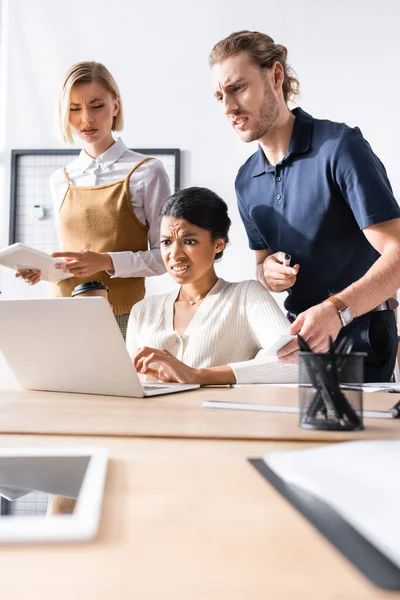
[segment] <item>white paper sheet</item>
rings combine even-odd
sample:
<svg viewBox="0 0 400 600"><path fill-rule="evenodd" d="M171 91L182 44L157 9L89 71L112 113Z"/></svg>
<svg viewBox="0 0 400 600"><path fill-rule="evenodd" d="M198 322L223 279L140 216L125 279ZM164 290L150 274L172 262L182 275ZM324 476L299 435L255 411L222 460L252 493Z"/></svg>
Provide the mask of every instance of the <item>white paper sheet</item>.
<svg viewBox="0 0 400 600"><path fill-rule="evenodd" d="M297 485L323 499L393 562L400 567L400 478L398 474L400 454L400 440L382 441L356 441L304 450L266 453L264 460L273 471L285 481Z"/></svg>
<svg viewBox="0 0 400 600"><path fill-rule="evenodd" d="M222 401L206 401L202 403L204 408L208 408L237 410L252 411L267 412L290 413L299 413L299 408L295 406L280 406L257 404L252 404L232 402ZM394 417L390 411L382 411L364 410L362 415L366 418L375 418L390 419Z"/></svg>

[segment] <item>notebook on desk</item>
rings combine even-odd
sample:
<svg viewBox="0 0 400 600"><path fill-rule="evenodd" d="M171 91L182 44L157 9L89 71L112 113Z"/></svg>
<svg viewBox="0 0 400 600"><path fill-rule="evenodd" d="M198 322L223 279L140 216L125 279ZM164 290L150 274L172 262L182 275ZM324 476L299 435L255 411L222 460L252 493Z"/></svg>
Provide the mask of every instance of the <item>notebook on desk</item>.
<svg viewBox="0 0 400 600"><path fill-rule="evenodd" d="M400 501L400 480L397 474L400 441L356 441L304 450L268 453L261 459L250 459L254 467L322 533L375 584L386 589L400 590L400 514L398 508Z"/></svg>
<svg viewBox="0 0 400 600"><path fill-rule="evenodd" d="M151 396L199 388L199 384L181 384L156 382L142 385L132 363L114 316L107 301L101 297L69 298L0 301L0 350L21 387L25 389L132 397Z"/></svg>

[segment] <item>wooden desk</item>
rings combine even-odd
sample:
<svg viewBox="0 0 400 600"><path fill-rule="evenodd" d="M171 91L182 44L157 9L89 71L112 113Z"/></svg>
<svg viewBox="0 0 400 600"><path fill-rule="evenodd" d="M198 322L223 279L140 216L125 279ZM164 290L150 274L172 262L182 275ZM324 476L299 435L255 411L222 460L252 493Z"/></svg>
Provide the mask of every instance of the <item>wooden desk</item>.
<svg viewBox="0 0 400 600"><path fill-rule="evenodd" d="M27 445L106 445L111 453L99 537L89 544L0 546L1 582L2 597L35 600L103 600L136 598L140 600L245 600L334 600L399 600L400 593L386 593L374 587L247 463L246 457L261 456L265 451L309 447L306 443L179 440L159 440L33 436L0 436L0 445L14 446Z"/></svg>
<svg viewBox="0 0 400 600"><path fill-rule="evenodd" d="M248 386L237 388L204 388L188 392L141 399L61 393L24 391L4 384L0 389L0 433L29 433L63 435L101 435L110 436L218 439L279 440L344 441L355 439L399 438L400 434L400 420L365 419L366 430L359 432L328 432L304 430L298 427L298 415L290 414L208 409L202 407L204 400L219 400L296 406L298 402L298 390L291 388ZM380 407L384 410L392 406L400 398L399 394L375 393L364 395L366 408Z"/></svg>

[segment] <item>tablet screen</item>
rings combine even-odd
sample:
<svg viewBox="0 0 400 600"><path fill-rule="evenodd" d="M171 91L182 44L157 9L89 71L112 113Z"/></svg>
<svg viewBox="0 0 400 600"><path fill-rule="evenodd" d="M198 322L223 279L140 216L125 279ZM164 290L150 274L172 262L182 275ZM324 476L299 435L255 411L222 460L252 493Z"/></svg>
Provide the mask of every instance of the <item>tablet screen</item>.
<svg viewBox="0 0 400 600"><path fill-rule="evenodd" d="M32 449L24 450L0 449L0 542L26 542L47 540L58 541L77 539L90 539L96 533L100 516L108 456L106 448L79 449L54 449Z"/></svg>
<svg viewBox="0 0 400 600"><path fill-rule="evenodd" d="M73 514L90 458L89 456L79 456L17 457L0 457L0 476L1 516L14 517L38 516L47 518L57 514Z"/></svg>

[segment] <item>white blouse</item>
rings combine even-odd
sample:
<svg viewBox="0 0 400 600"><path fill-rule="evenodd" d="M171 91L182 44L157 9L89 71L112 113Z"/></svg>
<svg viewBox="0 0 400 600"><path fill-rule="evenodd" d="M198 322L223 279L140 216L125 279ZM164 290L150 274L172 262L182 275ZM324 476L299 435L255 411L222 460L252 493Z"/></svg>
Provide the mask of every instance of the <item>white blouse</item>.
<svg viewBox="0 0 400 600"><path fill-rule="evenodd" d="M285 365L263 355L282 334L286 334L290 324L271 295L259 282L254 280L232 283L219 279L202 302L182 337L173 328L174 303L179 292L175 291L167 294L148 297L133 306L129 319L126 341L129 354L133 356L137 349L143 346L165 349L189 366L196 368L205 368L228 365L233 369L237 383L289 383L298 381L298 369L296 365Z"/></svg>
<svg viewBox="0 0 400 600"><path fill-rule="evenodd" d="M170 195L170 183L164 167L161 161L154 159L145 163L134 172L130 178L130 196L133 210L140 221L149 227L148 236L150 250L134 252L129 251L119 252L110 252L114 267L114 271L109 273L112 277L145 277L162 274L165 270L160 251L159 231L161 206ZM66 169L71 185L88 186L98 186L123 179L137 163L146 157L145 155L129 150L122 140L118 139L112 146L96 159L91 158L84 150L72 161L67 165ZM58 216L61 204L67 190L68 184L61 168L51 174L50 185L57 231L59 232Z"/></svg>

